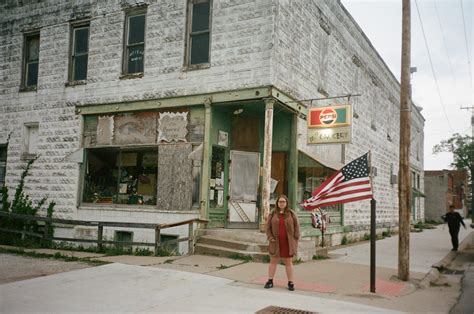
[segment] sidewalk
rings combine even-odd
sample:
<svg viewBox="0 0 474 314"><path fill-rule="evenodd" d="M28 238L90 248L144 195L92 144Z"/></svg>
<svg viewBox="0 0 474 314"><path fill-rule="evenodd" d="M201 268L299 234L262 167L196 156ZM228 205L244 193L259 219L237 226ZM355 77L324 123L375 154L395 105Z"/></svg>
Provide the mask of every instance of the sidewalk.
<svg viewBox="0 0 474 314"><path fill-rule="evenodd" d="M286 288L286 278L283 265L278 267L275 279L276 287L267 291L262 287L266 279L268 264L256 263L218 257L197 255L172 257L106 256L91 255L90 258L115 263L108 265L96 267L8 284L0 285L0 293L3 297L0 312L66 312L70 311L147 312L255 312L270 305L317 312L345 311L358 312L385 312L389 309L412 312L417 311L447 312L459 295L458 282L453 281L450 287L420 289L419 285L432 271L432 265L444 260L446 264L456 253L450 253L451 244L448 231L439 228L410 234L410 282L403 282L396 280L398 256L398 235L377 241L376 294L369 293L369 241L330 251L330 259L310 261L295 266L295 292L289 292ZM471 230L461 229L460 242L474 235ZM29 307L30 300L35 300L35 308ZM76 256L79 252L67 252Z"/></svg>

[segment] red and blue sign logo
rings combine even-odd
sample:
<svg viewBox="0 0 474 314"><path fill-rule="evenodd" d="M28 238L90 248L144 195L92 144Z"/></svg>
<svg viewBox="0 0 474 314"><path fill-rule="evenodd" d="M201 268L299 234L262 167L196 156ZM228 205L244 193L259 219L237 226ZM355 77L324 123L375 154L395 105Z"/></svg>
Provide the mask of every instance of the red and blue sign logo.
<svg viewBox="0 0 474 314"><path fill-rule="evenodd" d="M313 128L329 128L333 127L346 126L350 125L350 114L351 110L350 105L340 105L338 106L315 108L310 109L308 115L308 127Z"/></svg>

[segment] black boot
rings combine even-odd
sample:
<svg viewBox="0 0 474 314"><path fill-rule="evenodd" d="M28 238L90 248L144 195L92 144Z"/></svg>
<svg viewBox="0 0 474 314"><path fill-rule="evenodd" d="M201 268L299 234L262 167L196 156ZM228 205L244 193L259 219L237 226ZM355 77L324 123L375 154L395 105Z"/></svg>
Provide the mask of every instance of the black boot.
<svg viewBox="0 0 474 314"><path fill-rule="evenodd" d="M294 285L295 284L291 281L289 281L288 284L288 290L293 291L295 290Z"/></svg>
<svg viewBox="0 0 474 314"><path fill-rule="evenodd" d="M266 289L273 288L273 279L268 279L268 280L265 284L264 288Z"/></svg>

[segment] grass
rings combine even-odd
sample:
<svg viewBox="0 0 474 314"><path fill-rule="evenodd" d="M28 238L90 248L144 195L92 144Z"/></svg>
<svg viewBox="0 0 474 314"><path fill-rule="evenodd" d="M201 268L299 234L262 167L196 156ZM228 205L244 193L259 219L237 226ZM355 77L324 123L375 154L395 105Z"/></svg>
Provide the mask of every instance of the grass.
<svg viewBox="0 0 474 314"><path fill-rule="evenodd" d="M315 260L324 260L330 258L325 256L319 255L313 255L312 259Z"/></svg>
<svg viewBox="0 0 474 314"><path fill-rule="evenodd" d="M253 257L249 255L238 254L237 252L237 254L233 254L229 256L229 258L238 260L242 260L246 262L249 262L253 260Z"/></svg>

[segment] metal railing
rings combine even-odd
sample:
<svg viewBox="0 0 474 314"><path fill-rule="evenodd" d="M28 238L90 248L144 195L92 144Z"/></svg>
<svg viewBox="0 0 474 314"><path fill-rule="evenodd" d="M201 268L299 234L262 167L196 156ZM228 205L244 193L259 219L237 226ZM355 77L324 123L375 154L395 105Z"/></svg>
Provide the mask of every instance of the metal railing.
<svg viewBox="0 0 474 314"><path fill-rule="evenodd" d="M0 228L0 231L5 232L27 235L40 238L45 241L54 241L52 240L74 242L97 243L98 249L102 250L104 244L114 244L136 246L153 246L156 255L161 246L168 245L181 242L188 241L189 254L194 252L194 244L197 237L194 234L194 223L203 224L209 223L207 220L196 218L178 222L167 224L139 223L100 221L89 221L62 219L11 213L0 211L0 217L4 217L29 221L36 221L44 222L44 228L43 233L38 233L25 230L17 230L4 228ZM143 229L155 229L155 239L154 243L144 242L132 242L104 240L103 235L104 227L138 228ZM60 237L49 236L49 229L54 224L61 224L77 226L97 227L97 239L64 238ZM161 230L179 226L188 224L188 237L169 240L161 242Z"/></svg>

